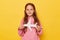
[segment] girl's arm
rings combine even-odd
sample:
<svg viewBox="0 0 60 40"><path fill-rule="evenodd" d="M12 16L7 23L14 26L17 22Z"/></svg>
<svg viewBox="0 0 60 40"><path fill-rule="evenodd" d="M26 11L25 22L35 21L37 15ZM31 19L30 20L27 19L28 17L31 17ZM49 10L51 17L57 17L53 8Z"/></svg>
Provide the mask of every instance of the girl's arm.
<svg viewBox="0 0 60 40"><path fill-rule="evenodd" d="M37 28L37 35L41 35L42 33L42 25L38 26L37 26L36 30Z"/></svg>
<svg viewBox="0 0 60 40"><path fill-rule="evenodd" d="M24 34L23 28L24 30L23 23L23 19L22 19L18 28L18 34L19 36L23 36Z"/></svg>

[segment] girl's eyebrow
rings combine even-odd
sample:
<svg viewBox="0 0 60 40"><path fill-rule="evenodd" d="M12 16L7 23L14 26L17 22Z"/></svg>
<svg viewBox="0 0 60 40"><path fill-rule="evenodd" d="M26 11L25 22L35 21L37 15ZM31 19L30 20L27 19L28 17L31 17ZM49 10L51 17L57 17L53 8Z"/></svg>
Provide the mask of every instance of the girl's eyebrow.
<svg viewBox="0 0 60 40"><path fill-rule="evenodd" d="M33 10L32 8L31 10Z"/></svg>

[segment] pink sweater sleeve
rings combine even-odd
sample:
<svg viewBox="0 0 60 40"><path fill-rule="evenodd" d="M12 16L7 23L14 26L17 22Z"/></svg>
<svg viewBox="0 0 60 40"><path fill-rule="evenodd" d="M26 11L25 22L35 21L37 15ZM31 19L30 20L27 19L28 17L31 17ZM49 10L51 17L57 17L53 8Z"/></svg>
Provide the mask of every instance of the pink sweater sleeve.
<svg viewBox="0 0 60 40"><path fill-rule="evenodd" d="M37 31L37 35L41 35L43 31L42 30L42 26L41 24L40 29L41 30Z"/></svg>
<svg viewBox="0 0 60 40"><path fill-rule="evenodd" d="M23 25L23 21L22 19L18 28L18 34L19 36L23 36L24 34L24 33L23 29L21 29L19 28L24 26L21 25Z"/></svg>

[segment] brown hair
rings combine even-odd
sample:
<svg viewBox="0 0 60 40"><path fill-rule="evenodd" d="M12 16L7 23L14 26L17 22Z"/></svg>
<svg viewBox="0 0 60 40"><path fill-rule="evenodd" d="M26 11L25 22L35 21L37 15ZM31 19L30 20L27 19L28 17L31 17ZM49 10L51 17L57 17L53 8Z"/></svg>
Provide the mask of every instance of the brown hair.
<svg viewBox="0 0 60 40"><path fill-rule="evenodd" d="M27 6L30 5L33 7L34 11L33 15L32 15L34 19L34 23L36 23L37 22L39 26L40 24L40 23L37 16L35 7L33 3L27 3L25 6L25 10L26 10ZM28 22L27 18L28 20L28 16L26 12L26 11L23 12L25 13L24 19L24 23L27 23Z"/></svg>
<svg viewBox="0 0 60 40"><path fill-rule="evenodd" d="M27 3L25 6L24 15L25 13L24 19L24 23L25 25L28 21L28 16L26 12L26 9L28 5L31 5L33 7L34 11L33 15L32 15L34 19L34 23L38 22L37 23L40 27L40 23L36 13L35 5L32 3Z"/></svg>

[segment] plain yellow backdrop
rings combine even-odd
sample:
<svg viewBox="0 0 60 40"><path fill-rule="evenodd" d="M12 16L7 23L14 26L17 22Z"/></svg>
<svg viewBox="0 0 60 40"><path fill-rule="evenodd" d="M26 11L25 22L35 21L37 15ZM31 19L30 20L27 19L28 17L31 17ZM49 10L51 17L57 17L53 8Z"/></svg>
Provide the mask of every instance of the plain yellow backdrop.
<svg viewBox="0 0 60 40"><path fill-rule="evenodd" d="M21 19L24 17L24 8L25 4L30 2L35 4L37 12L38 17L41 22L43 29L43 34L40 38L42 39L40 40L60 40L60 24L59 26L60 22L60 1L58 0L0 0L0 40L21 40L21 38L18 34L18 31L17 30L20 24Z"/></svg>

